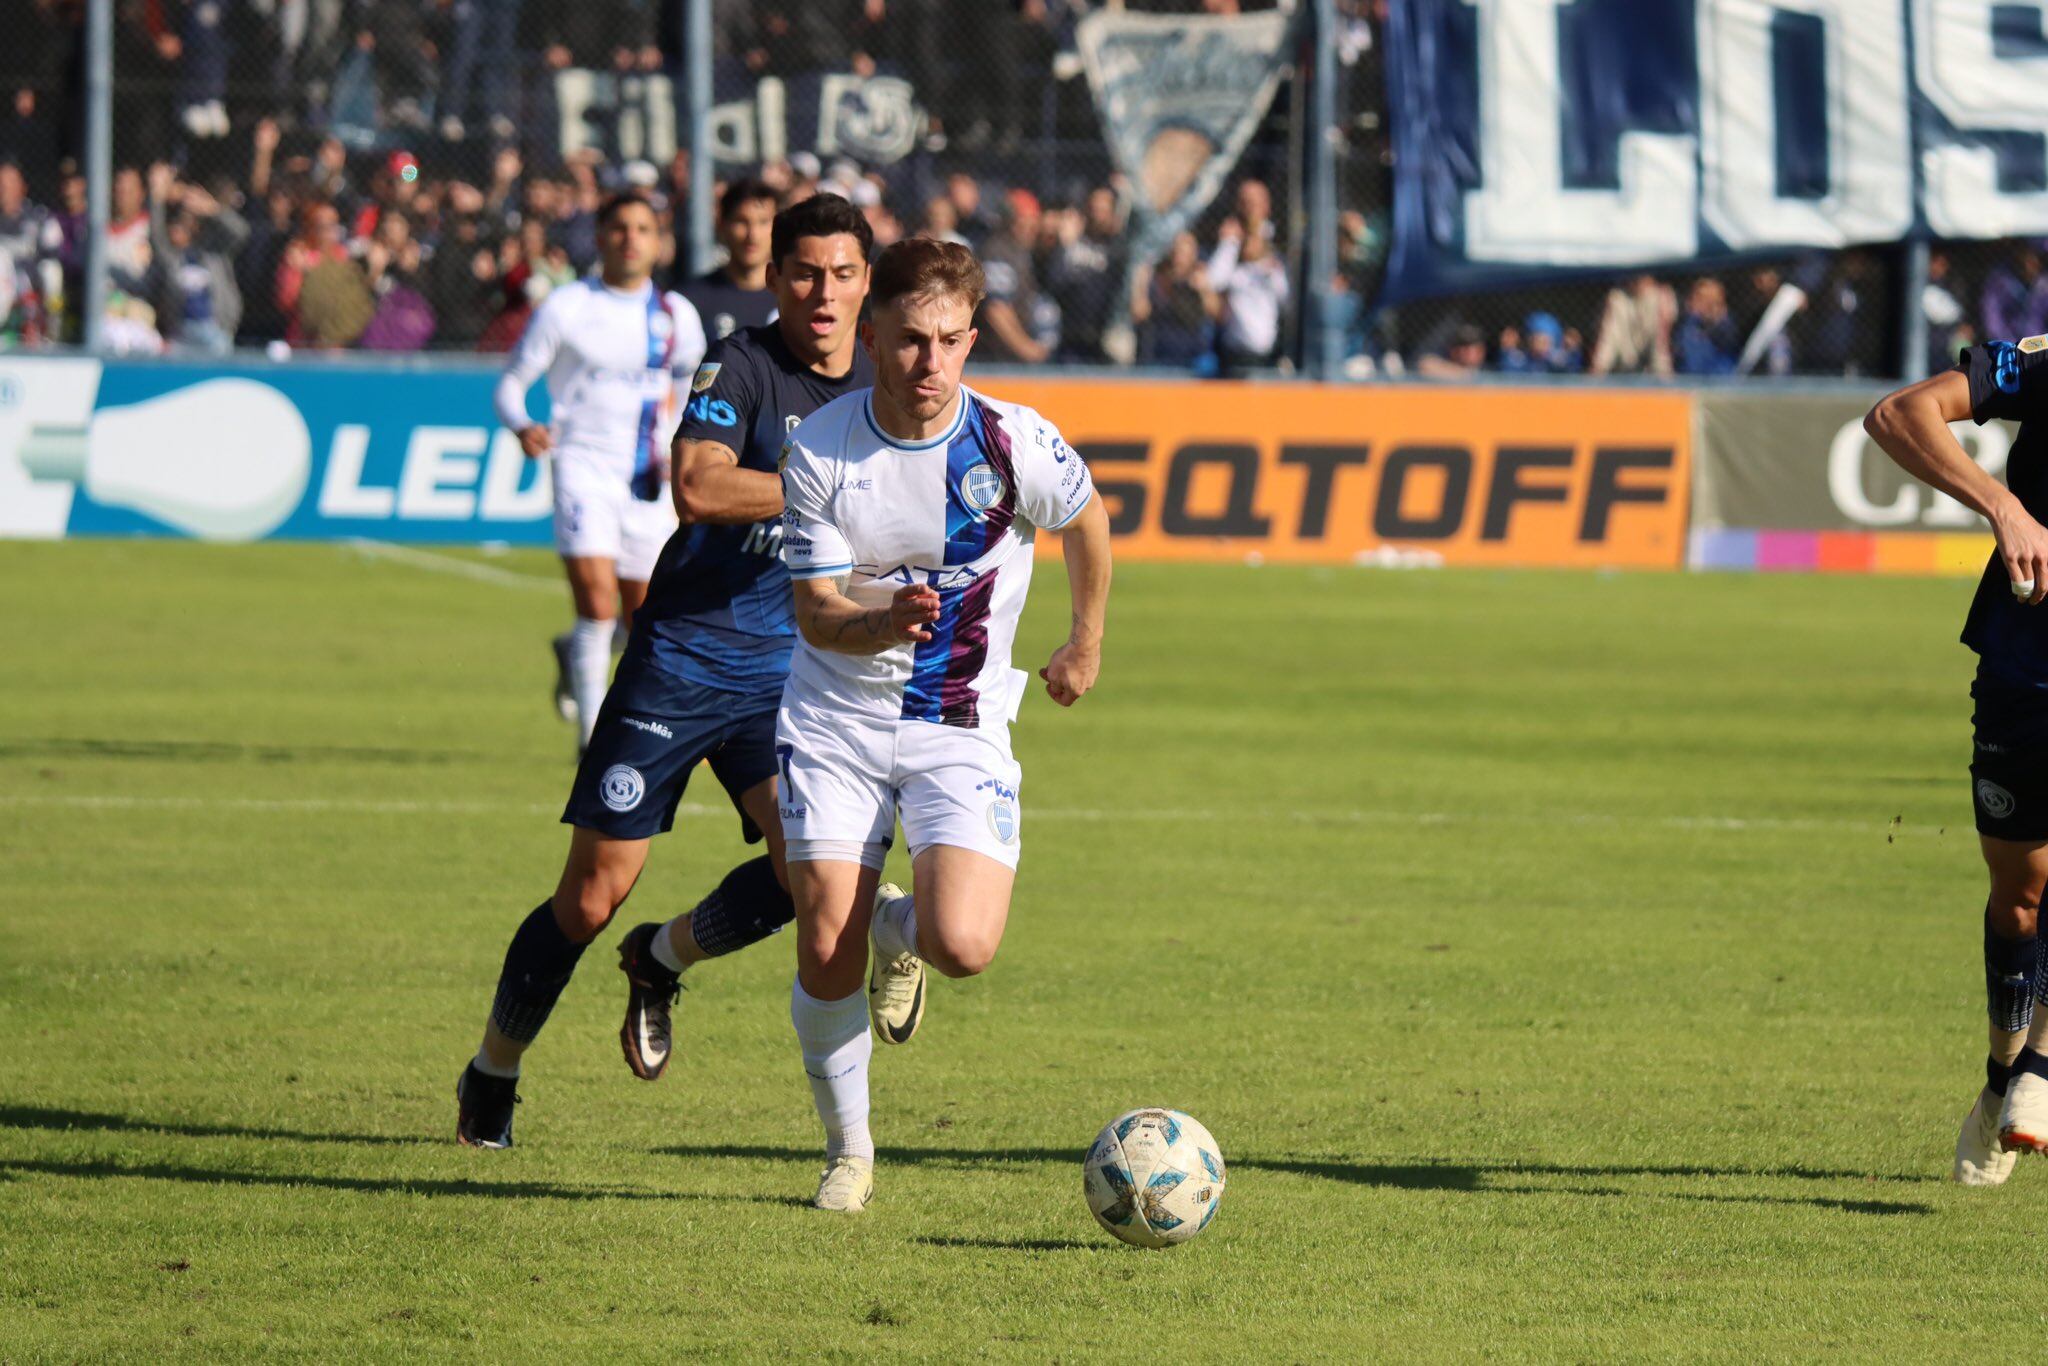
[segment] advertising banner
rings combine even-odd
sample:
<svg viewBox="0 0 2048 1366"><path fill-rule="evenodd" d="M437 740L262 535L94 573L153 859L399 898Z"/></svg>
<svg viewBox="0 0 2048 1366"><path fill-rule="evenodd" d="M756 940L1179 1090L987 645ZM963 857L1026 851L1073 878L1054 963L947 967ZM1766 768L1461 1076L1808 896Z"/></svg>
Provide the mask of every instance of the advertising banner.
<svg viewBox="0 0 2048 1366"><path fill-rule="evenodd" d="M1039 408L1082 453L1110 510L1120 555L1155 560L1240 560L1252 556L1291 562L1678 568L1683 560L1690 471L1689 394L1477 388L1268 386L1226 383L1192 384L1004 380L988 382L990 393Z"/></svg>
<svg viewBox="0 0 2048 1366"><path fill-rule="evenodd" d="M1978 574L1992 546L1986 523L1969 509L1905 476L1869 439L1862 425L1874 392L1745 394L1713 390L1699 395L1699 449L1695 467L1690 563L1697 568ZM2001 475L2016 429L2009 424L1960 422L1951 428L1966 451L1994 476Z"/></svg>
<svg viewBox="0 0 2048 1366"><path fill-rule="evenodd" d="M0 359L0 535L23 537L78 535L181 535L213 540L370 538L388 541L550 544L551 483L546 461L527 461L513 436L496 424L489 397L496 375L481 369L414 371L337 365L249 366L105 363L87 359ZM536 388L529 406L545 417L545 391Z"/></svg>
<svg viewBox="0 0 2048 1366"><path fill-rule="evenodd" d="M2048 126L2042 4L1979 0L1685 0L1394 0L1387 63L1395 144L1396 222L1387 298L1499 288L1557 271L1671 264L1700 258L1897 241L1918 227L1943 237L1984 238L2048 233L2048 185L2042 153Z"/></svg>
<svg viewBox="0 0 2048 1366"><path fill-rule="evenodd" d="M1040 408L1087 458L1111 514L1120 554L1131 559L1677 568L1683 563L1691 476L1691 395L1659 392L995 379L987 391ZM226 366L0 358L0 536L167 535L226 541L359 538L411 543L550 543L551 485L546 461L528 461L491 413L492 372L479 368L412 370L353 365ZM544 392L529 401L544 417Z"/></svg>

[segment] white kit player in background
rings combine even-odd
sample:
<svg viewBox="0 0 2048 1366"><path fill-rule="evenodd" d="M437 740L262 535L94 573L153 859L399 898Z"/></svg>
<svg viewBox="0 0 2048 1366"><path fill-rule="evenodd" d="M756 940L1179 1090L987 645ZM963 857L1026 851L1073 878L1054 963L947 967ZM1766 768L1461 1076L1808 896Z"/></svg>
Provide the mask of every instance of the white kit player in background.
<svg viewBox="0 0 2048 1366"><path fill-rule="evenodd" d="M1110 575L1108 520L1082 459L1038 413L967 390L960 376L976 335L970 322L984 292L982 269L965 246L914 238L884 250L873 269L865 342L876 369L875 389L835 399L801 423L785 448L783 542L801 635L778 717L779 800L798 935L791 1013L827 1141L827 1163L814 1204L826 1210L860 1210L871 1198L874 1149L868 1126L871 1024L887 1043L906 1043L923 1019L926 964L951 978L979 974L997 953L1008 915L1021 838L1020 773L1007 730L1029 681L1009 661L1031 574L1036 529L1060 533L1072 600L1072 632L1040 672L1055 703L1069 707L1096 682ZM914 896L878 879L899 817L912 857Z"/></svg>
<svg viewBox="0 0 2048 1366"><path fill-rule="evenodd" d="M532 459L553 454L554 535L575 604L576 626L556 643L559 701L571 700L581 743L587 743L608 683L615 631L621 643L665 542L678 525L668 490L670 441L680 419L679 381L695 373L707 345L699 314L689 302L651 282L660 247L659 222L647 199L627 193L608 201L599 215L600 275L552 291L536 310L495 391L496 412ZM526 406L526 391L545 373L552 417L547 426L534 421Z"/></svg>

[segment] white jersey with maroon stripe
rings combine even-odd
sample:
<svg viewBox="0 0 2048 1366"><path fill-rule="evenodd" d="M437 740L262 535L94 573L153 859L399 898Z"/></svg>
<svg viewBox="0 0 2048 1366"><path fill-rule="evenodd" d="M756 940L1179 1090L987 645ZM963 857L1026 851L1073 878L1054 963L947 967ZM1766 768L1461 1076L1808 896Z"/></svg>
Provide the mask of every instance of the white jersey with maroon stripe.
<svg viewBox="0 0 2048 1366"><path fill-rule="evenodd" d="M900 645L875 655L847 655L798 644L784 701L810 708L967 728L1004 727L1014 713L1023 679L1009 668L1013 639L1029 584L1035 529L1060 529L1086 506L1094 490L1086 465L1049 422L1031 409L963 389L949 430L923 443L891 438L876 423L870 390L843 396L806 418L787 443L783 475L785 507L782 553L792 578L844 577L847 596L864 606L884 606L906 584L927 583L939 592L942 611L927 642Z"/></svg>

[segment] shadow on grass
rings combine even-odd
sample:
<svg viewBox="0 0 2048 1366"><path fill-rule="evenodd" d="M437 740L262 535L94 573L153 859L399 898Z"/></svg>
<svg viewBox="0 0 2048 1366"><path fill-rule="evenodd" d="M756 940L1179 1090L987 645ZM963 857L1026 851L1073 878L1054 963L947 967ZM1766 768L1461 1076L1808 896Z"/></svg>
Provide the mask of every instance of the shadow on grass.
<svg viewBox="0 0 2048 1366"><path fill-rule="evenodd" d="M338 760L411 766L487 757L479 754L457 751L405 748L302 745L255 745L227 742L138 739L53 738L37 740L17 740L0 743L0 758L101 759L186 763L231 762L285 763Z"/></svg>
<svg viewBox="0 0 2048 1366"><path fill-rule="evenodd" d="M1938 1177L1792 1167L1752 1167L1703 1164L1617 1164L1609 1166L1535 1163L1367 1163L1332 1160L1237 1157L1228 1159L1229 1168L1310 1177L1370 1187L1467 1192L1477 1194L1631 1196L1713 1203L1744 1203L1801 1206L1872 1215L1929 1214L1933 1206L1918 1202L1821 1196L1667 1191L1627 1191L1614 1187L1571 1187L1501 1184L1496 1178L1548 1176L1591 1179L1640 1178L1692 1179L1727 1178L1814 1181L1851 1181L1914 1184L1938 1181ZM957 1149L884 1147L877 1154L882 1163L963 1167L990 1164L1079 1163L1084 1150L1059 1148ZM671 1146L656 1151L673 1156L816 1162L815 1152L784 1147L727 1144Z"/></svg>
<svg viewBox="0 0 2048 1366"><path fill-rule="evenodd" d="M942 1248L1038 1252L1053 1251L1098 1251L1111 1245L1105 1243L1068 1239L1010 1239L943 1236L918 1236L911 1239L913 1243Z"/></svg>
<svg viewBox="0 0 2048 1366"><path fill-rule="evenodd" d="M580 1186L540 1181L480 1181L464 1179L374 1178L226 1170L171 1164L125 1164L102 1160L72 1161L0 1159L0 1179L39 1175L94 1179L119 1178L262 1187L327 1189L360 1193L508 1199L669 1201L674 1200L801 1206L809 1203L795 1196L727 1195L698 1192L658 1191L619 1186Z"/></svg>
<svg viewBox="0 0 2048 1366"><path fill-rule="evenodd" d="M232 1137L293 1142L368 1145L427 1145L447 1142L423 1135L376 1135L339 1132L315 1132L269 1127L200 1122L156 1120L143 1117L19 1105L0 1105L0 1130L15 1129L131 1133L159 1133L201 1138Z"/></svg>

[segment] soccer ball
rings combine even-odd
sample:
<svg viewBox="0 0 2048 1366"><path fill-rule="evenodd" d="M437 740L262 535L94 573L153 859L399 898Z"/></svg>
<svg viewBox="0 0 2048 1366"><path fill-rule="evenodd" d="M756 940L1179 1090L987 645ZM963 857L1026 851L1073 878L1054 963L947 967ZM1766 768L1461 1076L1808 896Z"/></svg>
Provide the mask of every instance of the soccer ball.
<svg viewBox="0 0 2048 1366"><path fill-rule="evenodd" d="M1225 1169L1220 1148L1205 1127L1183 1112L1160 1108L1135 1109L1115 1119L1100 1132L1084 1159L1084 1191L1089 1207L1102 1227L1126 1243L1147 1248L1169 1247L1188 1241L1208 1226L1219 1207L1225 1189Z"/></svg>

